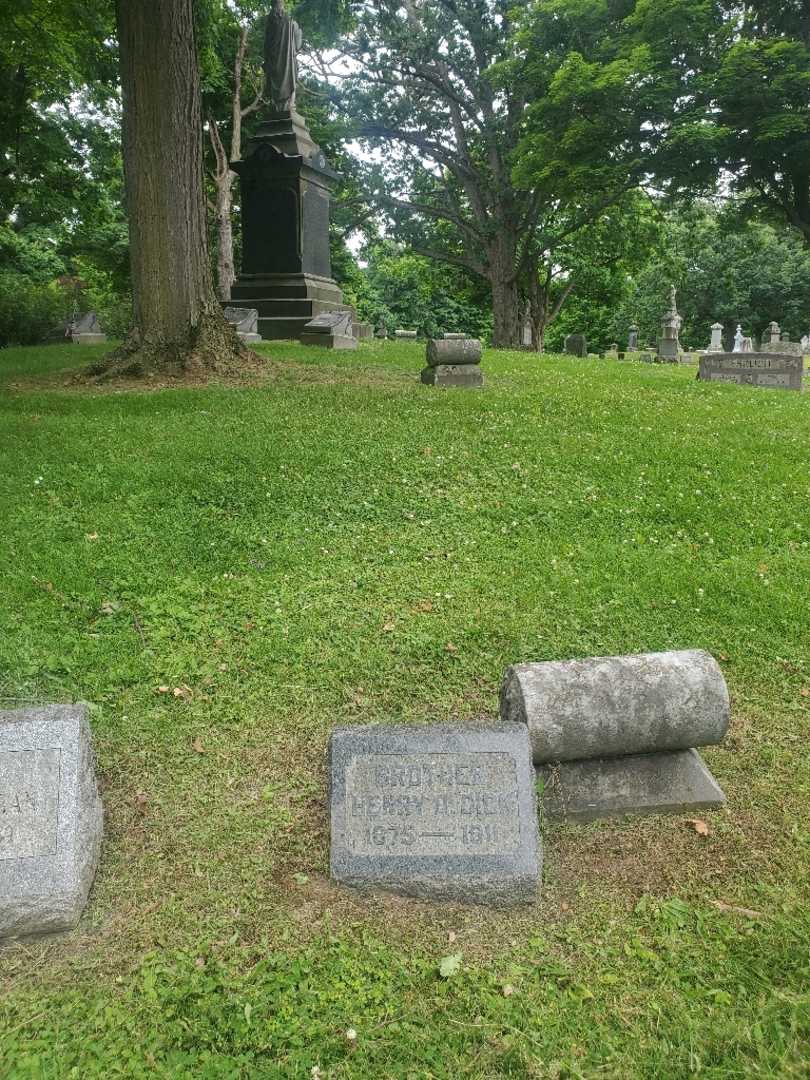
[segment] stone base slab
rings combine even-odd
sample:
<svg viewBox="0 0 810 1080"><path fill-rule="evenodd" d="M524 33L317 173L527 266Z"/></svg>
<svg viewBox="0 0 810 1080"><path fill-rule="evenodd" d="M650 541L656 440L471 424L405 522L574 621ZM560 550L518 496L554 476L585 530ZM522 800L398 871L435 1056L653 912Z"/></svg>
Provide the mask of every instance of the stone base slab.
<svg viewBox="0 0 810 1080"><path fill-rule="evenodd" d="M466 364L462 365L447 365L427 366L421 373L421 382L426 385L433 385L443 387L460 387L481 388L484 382L483 374L479 365L475 364Z"/></svg>
<svg viewBox="0 0 810 1080"><path fill-rule="evenodd" d="M625 756L620 758L579 760L539 766L535 773L543 785L541 798L545 815L552 820L590 821L617 816L668 813L719 808L725 803L725 796L696 750L684 750Z"/></svg>
<svg viewBox="0 0 810 1080"><path fill-rule="evenodd" d="M238 337L243 343L248 344L261 343L263 339L259 333L238 333Z"/></svg>
<svg viewBox="0 0 810 1080"><path fill-rule="evenodd" d="M107 342L106 334L102 333L80 333L72 335L72 341L74 344L89 345L103 344Z"/></svg>
<svg viewBox="0 0 810 1080"><path fill-rule="evenodd" d="M306 345L311 345L333 349L357 349L358 340L351 336L313 333L301 333L300 338L301 344Z"/></svg>

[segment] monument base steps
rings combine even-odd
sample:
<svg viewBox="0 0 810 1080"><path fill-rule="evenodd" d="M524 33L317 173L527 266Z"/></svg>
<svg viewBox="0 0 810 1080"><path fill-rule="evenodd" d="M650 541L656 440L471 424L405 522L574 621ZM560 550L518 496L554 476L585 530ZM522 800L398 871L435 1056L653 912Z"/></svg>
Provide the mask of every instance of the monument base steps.
<svg viewBox="0 0 810 1080"><path fill-rule="evenodd" d="M542 783L542 802L544 813L549 819L585 822L618 816L669 813L720 808L725 802L725 796L696 750L688 749L601 759L578 760L538 766L535 774Z"/></svg>

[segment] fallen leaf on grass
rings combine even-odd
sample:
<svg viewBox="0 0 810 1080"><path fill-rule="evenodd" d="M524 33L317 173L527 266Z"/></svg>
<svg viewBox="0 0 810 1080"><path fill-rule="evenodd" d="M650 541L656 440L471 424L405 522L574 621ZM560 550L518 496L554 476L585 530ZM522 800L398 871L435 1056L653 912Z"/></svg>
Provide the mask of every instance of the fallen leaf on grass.
<svg viewBox="0 0 810 1080"><path fill-rule="evenodd" d="M445 648L448 653L454 654L458 652L458 647L454 644L452 642L448 642L445 647Z"/></svg>
<svg viewBox="0 0 810 1080"><path fill-rule="evenodd" d="M764 918L763 913L755 910L735 905L732 905L720 900L715 900L710 903L720 911L740 914L753 919Z"/></svg>
<svg viewBox="0 0 810 1080"><path fill-rule="evenodd" d="M433 603L429 599L425 599L418 602L415 606L414 610L425 613L433 612Z"/></svg>
<svg viewBox="0 0 810 1080"><path fill-rule="evenodd" d="M802 688L800 691L800 696L805 697L810 697L810 688Z"/></svg>
<svg viewBox="0 0 810 1080"><path fill-rule="evenodd" d="M196 753L201 754L205 753L205 749L201 739L198 737L192 741L192 748Z"/></svg>
<svg viewBox="0 0 810 1080"><path fill-rule="evenodd" d="M85 539L88 541L95 541L99 539L99 534L95 532L93 533L85 534Z"/></svg>
<svg viewBox="0 0 810 1080"><path fill-rule="evenodd" d="M700 819L687 819L685 823L688 826L699 836L708 836L710 831L708 824L704 821Z"/></svg>
<svg viewBox="0 0 810 1080"><path fill-rule="evenodd" d="M161 684L156 688L156 692L160 694L165 694L169 692L170 686Z"/></svg>
<svg viewBox="0 0 810 1080"><path fill-rule="evenodd" d="M502 992L504 997L510 996L514 994L514 988L509 984L503 985Z"/></svg>
<svg viewBox="0 0 810 1080"><path fill-rule="evenodd" d="M382 632L389 632L393 631L395 627L395 623L392 621L390 621L385 623L382 627Z"/></svg>
<svg viewBox="0 0 810 1080"><path fill-rule="evenodd" d="M458 953L450 954L442 958L438 966L439 975L443 978L450 978L460 970L462 961L463 953Z"/></svg>
<svg viewBox="0 0 810 1080"><path fill-rule="evenodd" d="M177 699L189 699L193 697L193 691L188 685L183 684L174 688L172 692L173 696Z"/></svg>

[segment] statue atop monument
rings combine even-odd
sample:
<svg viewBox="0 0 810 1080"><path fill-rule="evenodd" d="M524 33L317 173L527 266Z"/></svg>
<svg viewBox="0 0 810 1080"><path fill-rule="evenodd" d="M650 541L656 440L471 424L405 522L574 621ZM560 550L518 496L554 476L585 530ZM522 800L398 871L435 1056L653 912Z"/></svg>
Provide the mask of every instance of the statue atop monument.
<svg viewBox="0 0 810 1080"><path fill-rule="evenodd" d="M278 112L289 112L295 110L295 99L297 80L297 54L301 49L303 38L301 29L297 22L287 14L282 0L274 0L272 9L267 17L264 42L264 63L266 86L273 109Z"/></svg>

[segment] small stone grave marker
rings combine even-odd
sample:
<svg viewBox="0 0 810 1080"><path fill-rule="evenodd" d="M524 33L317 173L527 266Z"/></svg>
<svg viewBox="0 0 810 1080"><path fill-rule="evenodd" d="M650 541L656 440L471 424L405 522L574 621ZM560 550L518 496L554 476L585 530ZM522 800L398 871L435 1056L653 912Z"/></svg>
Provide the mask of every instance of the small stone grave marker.
<svg viewBox="0 0 810 1080"><path fill-rule="evenodd" d="M528 729L521 723L490 726L442 725L422 727L372 726L337 729L331 735L329 749L331 840L330 869L334 880L358 888L377 888L414 896L498 905L534 902L540 864L535 788Z"/></svg>
<svg viewBox="0 0 810 1080"><path fill-rule="evenodd" d="M724 382L768 388L778 388L801 391L804 365L803 356L774 353L735 352L719 354L707 354L700 356L698 378L702 380Z"/></svg>
<svg viewBox="0 0 810 1080"><path fill-rule="evenodd" d="M101 344L107 341L106 335L103 331L97 316L96 312L90 312L80 316L69 325L68 332L72 342L78 344Z"/></svg>
<svg viewBox="0 0 810 1080"><path fill-rule="evenodd" d="M501 716L505 721L525 723L530 733L535 766L543 786L543 806L547 817L586 821L615 815L676 812L722 806L726 798L694 747L721 743L729 727L729 695L722 672L713 657L701 649L521 664L507 668L501 687Z"/></svg>
<svg viewBox="0 0 810 1080"><path fill-rule="evenodd" d="M260 343L262 339L258 331L258 310L254 308L249 308L226 306L223 312L226 319L234 328L241 341L247 344Z"/></svg>
<svg viewBox="0 0 810 1080"><path fill-rule="evenodd" d="M353 317L351 311L332 311L320 314L307 323L300 337L301 343L307 345L316 345L329 348L340 349L357 349L357 340L353 334Z"/></svg>
<svg viewBox="0 0 810 1080"><path fill-rule="evenodd" d="M84 908L98 863L103 829L102 808L96 785L95 768L85 705L56 705L0 712L0 938L69 929L76 924Z"/></svg>

